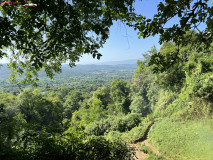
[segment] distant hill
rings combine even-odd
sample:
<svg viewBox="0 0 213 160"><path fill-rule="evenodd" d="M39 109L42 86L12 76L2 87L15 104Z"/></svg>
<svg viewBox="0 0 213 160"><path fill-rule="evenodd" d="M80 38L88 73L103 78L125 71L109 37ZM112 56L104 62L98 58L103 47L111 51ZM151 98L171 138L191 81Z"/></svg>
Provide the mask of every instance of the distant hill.
<svg viewBox="0 0 213 160"><path fill-rule="evenodd" d="M57 75L55 78L67 78L83 76L89 77L95 75L102 75L102 76L106 74L117 74L118 72L125 75L126 74L131 73L133 74L135 69L137 68L136 65L136 61L134 64L133 61L132 62L133 64L116 64L116 62L112 63L108 63L108 65L97 65L93 64L89 65L77 65L76 67L70 68L68 64L63 64L62 67L62 73ZM9 78L10 74L10 72L6 64L2 64L4 65L0 68L0 80L7 79ZM43 69L40 73L39 71L39 78L47 78L45 73ZM125 62L127 62L126 60ZM130 61L128 62L130 63Z"/></svg>

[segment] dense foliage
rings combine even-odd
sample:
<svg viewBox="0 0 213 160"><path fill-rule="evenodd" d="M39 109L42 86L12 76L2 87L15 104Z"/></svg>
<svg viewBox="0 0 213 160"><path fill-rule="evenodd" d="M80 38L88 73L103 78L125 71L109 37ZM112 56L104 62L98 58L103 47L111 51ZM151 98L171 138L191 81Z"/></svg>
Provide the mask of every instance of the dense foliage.
<svg viewBox="0 0 213 160"><path fill-rule="evenodd" d="M51 159L55 157L62 159L94 159L129 159L133 153L124 142L135 140L141 137L145 134L146 128L156 119L167 117L175 119L183 120L212 117L213 109L212 96L213 98L213 65L212 48L204 49L199 46L191 47L191 45L183 46L180 51L180 61L167 71L161 72L156 69L157 61L152 64L152 56L157 54L164 57L165 61L169 60L170 53L177 47L175 43L171 42L165 42L158 53L155 46L149 51L143 55L145 61L138 61L136 70L131 82L120 79L114 79L109 86L107 82L104 86L91 90L88 88L83 89L79 88L63 88L63 86L56 88L47 86L39 89L26 89L15 94L12 90L11 93L0 93L1 115L0 114L1 130L1 157L11 159L18 156L21 159ZM153 137L162 132L155 131Z"/></svg>

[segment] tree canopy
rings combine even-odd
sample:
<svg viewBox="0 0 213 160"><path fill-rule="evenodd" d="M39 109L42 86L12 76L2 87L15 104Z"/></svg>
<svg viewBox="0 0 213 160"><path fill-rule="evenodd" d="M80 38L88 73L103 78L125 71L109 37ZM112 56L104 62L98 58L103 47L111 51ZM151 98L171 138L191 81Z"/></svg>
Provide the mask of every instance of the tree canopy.
<svg viewBox="0 0 213 160"><path fill-rule="evenodd" d="M37 72L44 68L48 76L53 79L54 72L59 73L61 70L61 64L69 60L71 68L75 63L84 54L90 54L95 58L99 59L101 55L98 51L106 41L109 36L109 29L113 24L113 20L120 20L139 31L138 36L144 38L160 34L160 43L171 40L178 44L177 49L172 59L176 59L179 52L179 45L184 42L184 34L189 30L198 30L195 39L208 45L212 43L213 25L211 20L213 13L213 8L207 5L208 0L198 0L195 2L191 0L163 0L158 5L158 12L154 15L153 19L147 19L146 16L135 14L133 4L134 0L103 0L99 1L89 0L74 0L70 1L64 0L37 0L38 7L34 8L17 7L12 5L8 8L6 3L0 10L0 32L1 36L0 41L0 58L6 57L10 57L10 67L14 70L11 73L11 80L16 81L15 77L24 74L26 77L17 83L35 83L38 78ZM168 21L175 17L179 17L179 23L169 27L165 27ZM205 23L206 27L202 32L198 27L200 23ZM9 49L12 53L10 56L8 53ZM25 1L29 3L31 1Z"/></svg>
<svg viewBox="0 0 213 160"><path fill-rule="evenodd" d="M117 14L129 14L132 10L132 5L133 1L126 0L118 1L109 0L105 1L81 0L74 0L70 1L64 0L40 0L36 2L39 7L33 8L18 7L13 6L7 7L7 4L2 7L0 11L0 28L1 32L0 45L0 58L9 56L6 49L10 49L12 53L10 61L10 67L14 69L15 71L12 78L25 72L25 80L21 82L33 82L38 79L32 76L37 76L37 72L44 68L48 76L52 78L53 76L53 72L60 72L62 63L69 61L71 67L84 54L91 54L99 59L101 55L98 50L105 42L109 35L109 27L113 24L113 20L117 19Z"/></svg>

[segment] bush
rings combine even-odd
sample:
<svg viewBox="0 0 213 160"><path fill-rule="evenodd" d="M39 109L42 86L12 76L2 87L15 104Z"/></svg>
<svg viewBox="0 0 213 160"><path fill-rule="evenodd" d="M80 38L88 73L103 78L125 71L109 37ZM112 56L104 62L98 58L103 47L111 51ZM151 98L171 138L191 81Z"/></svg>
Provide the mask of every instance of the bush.
<svg viewBox="0 0 213 160"><path fill-rule="evenodd" d="M195 80L194 80L195 82L193 86L192 90L195 96L200 97L201 97L210 101L212 101L213 99L213 77L212 73L207 73L209 74L204 74L198 77L197 76Z"/></svg>
<svg viewBox="0 0 213 160"><path fill-rule="evenodd" d="M127 146L127 145L118 139L111 142L103 137L98 136L91 136L93 137L89 137L88 141L86 142L86 146L87 154L85 159L101 159L106 160L104 159L116 160L120 159L124 160L131 159L132 152Z"/></svg>
<svg viewBox="0 0 213 160"><path fill-rule="evenodd" d="M1 154L0 159L8 160L12 159L21 160L50 160L55 159L66 160L70 159L75 160L101 159L106 160L106 159L115 160L119 159L128 160L131 158L132 151L128 148L126 144L118 140L111 142L103 137L90 136L90 137L85 136L82 132L70 132L63 135L51 135L44 130L38 132L31 130L27 130L21 138L20 145L16 145L12 146L10 150L12 152L5 154Z"/></svg>
<svg viewBox="0 0 213 160"><path fill-rule="evenodd" d="M137 126L141 121L140 115L136 114L129 114L129 115L115 119L115 122L114 120L111 128L111 130L123 132L128 131Z"/></svg>
<svg viewBox="0 0 213 160"><path fill-rule="evenodd" d="M118 131L123 132L128 131L135 127L141 122L141 118L140 115L136 114L129 114L123 117L111 117L107 119L104 120L104 119L101 120L89 125L85 128L85 132L90 135L97 135L95 136L103 135L111 131Z"/></svg>
<svg viewBox="0 0 213 160"><path fill-rule="evenodd" d="M112 123L113 119L114 120L113 118L108 118L110 119L103 119L99 121L97 121L89 125L85 128L85 133L89 134L90 135L94 135L98 136L100 135L104 135L104 133L106 133L110 130Z"/></svg>

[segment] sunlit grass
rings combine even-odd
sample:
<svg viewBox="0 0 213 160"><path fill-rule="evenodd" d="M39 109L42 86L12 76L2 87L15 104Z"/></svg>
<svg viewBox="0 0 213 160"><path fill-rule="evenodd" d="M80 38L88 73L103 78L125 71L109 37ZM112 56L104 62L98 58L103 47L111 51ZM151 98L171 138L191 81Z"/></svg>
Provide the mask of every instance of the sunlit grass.
<svg viewBox="0 0 213 160"><path fill-rule="evenodd" d="M179 121L173 121L169 119L164 119L164 120L157 122L149 133L149 139L152 144L163 154L170 158L178 160L212 160L213 158L213 121L212 119L191 121L185 121L187 122Z"/></svg>

